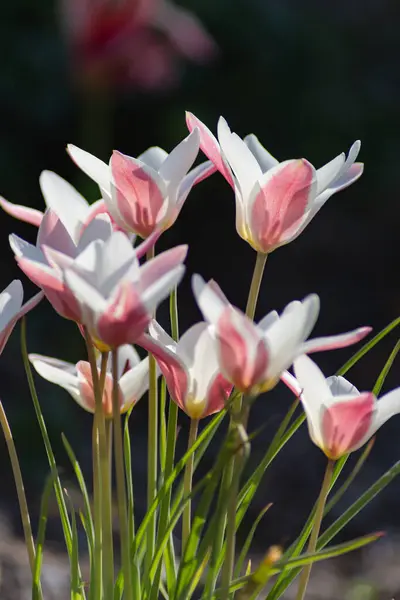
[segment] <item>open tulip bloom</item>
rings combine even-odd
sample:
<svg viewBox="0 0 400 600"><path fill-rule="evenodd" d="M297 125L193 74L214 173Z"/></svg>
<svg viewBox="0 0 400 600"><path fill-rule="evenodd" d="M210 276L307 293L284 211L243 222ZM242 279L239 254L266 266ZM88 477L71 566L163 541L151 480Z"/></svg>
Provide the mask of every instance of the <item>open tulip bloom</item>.
<svg viewBox="0 0 400 600"><path fill-rule="evenodd" d="M297 381L297 389L306 414L309 432L312 441L331 459L335 460L348 453L357 450L369 440L383 424L393 416L400 413L400 387L382 396L378 401L372 392L359 392L352 384L342 377L330 377L326 379L316 364L308 357L303 355L294 360L294 369Z"/></svg>
<svg viewBox="0 0 400 600"><path fill-rule="evenodd" d="M252 395L268 390L275 386L284 371L292 364L294 359L301 354L346 347L362 339L372 329L363 327L344 334L318 338L306 341L316 322L319 312L319 297L314 294L307 297L302 301L294 301L288 304L280 316L276 311L269 312L258 324L253 323L247 316L229 303L214 283L207 283L197 274L193 279L193 290L198 304L205 318L212 326L211 331L217 342L218 357L222 374L242 392Z"/></svg>
<svg viewBox="0 0 400 600"><path fill-rule="evenodd" d="M156 229L166 230L174 223L192 187L212 173L215 169L211 163L207 162L189 171L198 153L199 147L199 133L197 128L169 154L161 148L157 147L150 148L136 159L116 151L112 154L109 165L85 151L73 145L68 145L68 152L76 164L99 185L107 208L117 224L122 230L135 233L146 239Z"/></svg>
<svg viewBox="0 0 400 600"><path fill-rule="evenodd" d="M91 413L95 413L95 398L93 382L90 364L86 361L79 361L76 365L57 359L37 354L30 354L29 358L35 369L43 378L65 389L82 408ZM136 351L130 345L123 345L118 350L118 381L120 408L121 413L128 411L130 407L138 401L148 389L148 381L149 361L148 357L141 361ZM113 379L111 371L111 356L109 356L103 391L102 404L106 418L112 418L112 401ZM100 356L98 362L98 373L100 379Z"/></svg>
<svg viewBox="0 0 400 600"><path fill-rule="evenodd" d="M236 205L236 227L239 235L257 251L263 253L268 253L298 237L320 209L333 194L347 187L361 176L364 166L360 163L355 163L360 147L360 141L355 142L346 158L344 152L317 170L305 158L288 160L280 162L267 151L253 134L248 135L243 141L236 133L232 133L225 119L220 117L218 124L218 141L204 124L191 113L187 113L187 123L190 131L197 127L200 132L200 148L222 174L235 191Z"/></svg>
<svg viewBox="0 0 400 600"><path fill-rule="evenodd" d="M224 408L233 386L220 374L215 340L211 334L209 325L203 321L193 326L176 342L167 334L157 322L152 321L149 327L149 334L140 339L140 344L154 355L165 378L171 396L181 409L193 419L199 419L218 412Z"/></svg>
<svg viewBox="0 0 400 600"><path fill-rule="evenodd" d="M25 315L37 305L43 297L43 292L38 293L23 305L23 290L22 283L18 280L13 280L0 294L0 354L2 353L7 342L18 320Z"/></svg>

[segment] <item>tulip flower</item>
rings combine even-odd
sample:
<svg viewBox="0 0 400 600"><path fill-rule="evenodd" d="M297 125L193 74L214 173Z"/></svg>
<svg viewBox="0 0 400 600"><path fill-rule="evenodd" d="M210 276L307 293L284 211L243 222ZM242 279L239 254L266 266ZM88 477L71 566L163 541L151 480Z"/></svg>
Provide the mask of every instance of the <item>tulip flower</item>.
<svg viewBox="0 0 400 600"><path fill-rule="evenodd" d="M80 236L85 228L97 214L108 213L103 199L99 200L90 205L86 200L74 187L61 177L55 173L50 171L43 171L40 176L39 181L41 189L45 202L46 208L52 210L62 222L72 239L77 240ZM36 209L12 203L0 197L0 206L10 215L20 220L39 227L44 217L44 212Z"/></svg>
<svg viewBox="0 0 400 600"><path fill-rule="evenodd" d="M156 307L180 281L184 272L183 262L187 252L187 246L179 246L160 254L140 267L136 252L123 232L115 232L106 240L97 240L88 245L78 257L63 270L66 285L78 305L82 323L86 326L95 342L100 342L108 348L114 348L129 343L133 343L141 336L151 320L151 316Z"/></svg>
<svg viewBox="0 0 400 600"><path fill-rule="evenodd" d="M218 123L218 141L204 124L189 112L186 119L190 131L197 127L200 132L200 148L224 176L235 192L236 204L236 227L239 235L258 252L266 254L296 239L326 202L333 194L345 188L357 180L363 172L363 164L355 163L360 147L360 141L354 142L346 159L344 152L317 170L305 159L293 159L280 162L267 151L253 134L249 135L243 140L229 129L227 122L221 117Z"/></svg>
<svg viewBox="0 0 400 600"><path fill-rule="evenodd" d="M65 267L71 265L77 257L93 240L110 238L112 231L111 220L105 215L100 215L94 218L79 238L76 234L77 229L73 227L70 220L70 229L74 229L74 237L71 236L66 227L56 214L51 209L47 209L39 228L36 245L30 244L14 234L10 235L10 245L16 257L19 266L30 279L42 289L55 310L63 317L79 322L81 318L80 309L69 289L65 286L63 273Z"/></svg>
<svg viewBox="0 0 400 600"><path fill-rule="evenodd" d="M309 432L311 439L330 459L335 460L348 453L357 450L369 440L383 424L393 416L400 413L400 387L382 396L379 401L372 392L360 392L349 382L341 377L334 377L326 379L316 364L308 357L303 355L295 359L294 368L301 400L306 414Z"/></svg>
<svg viewBox="0 0 400 600"><path fill-rule="evenodd" d="M72 72L81 78L83 83L100 88L118 85L132 86L147 90L163 89L176 83L179 70L180 57L201 63L208 61L216 54L216 45L199 20L189 11L166 0L147 0L140 2L133 0L123 0L118 2L107 0L62 0L62 22L68 44L72 52Z"/></svg>
<svg viewBox="0 0 400 600"><path fill-rule="evenodd" d="M372 330L368 327L364 327L339 335L317 338L306 341L316 322L319 312L319 297L314 294L308 296L302 301L294 301L288 304L280 316L276 311L269 312L258 324L253 323L245 314L231 305L214 283L206 283L197 274L193 278L193 291L200 309L204 317L211 325L211 332L217 342L217 351L221 373L241 391L249 395L255 395L273 388L282 376L283 371L289 367L298 355L344 347L357 342Z"/></svg>
<svg viewBox="0 0 400 600"><path fill-rule="evenodd" d="M189 171L197 155L199 147L199 133L196 129L169 154L159 147L152 147L135 159L114 150L109 165L85 151L70 144L67 149L71 157L78 166L99 185L107 209L115 221L122 230L135 233L146 239L156 229L165 230L173 225L192 187L211 173L215 169L211 163L207 162Z"/></svg>
<svg viewBox="0 0 400 600"><path fill-rule="evenodd" d="M43 292L38 293L23 305L23 289L21 281L17 280L13 280L0 294L0 354L2 353L7 342L18 320L25 315L37 305L43 297Z"/></svg>
<svg viewBox="0 0 400 600"><path fill-rule="evenodd" d="M147 350L153 354L166 381L169 392L172 398L181 409L190 417L196 420L218 412L224 408L231 392L232 386L220 373L216 349L216 343L211 334L209 326L203 321L193 326L176 342L167 334L157 322L152 321L149 327L149 335L143 336L139 343Z"/></svg>
<svg viewBox="0 0 400 600"><path fill-rule="evenodd" d="M57 359L37 354L30 354L29 358L36 371L45 379L65 389L79 405L87 411L93 413L95 412L95 396L90 364L86 361L79 361L76 365ZM118 381L120 408L121 413L128 411L130 407L138 401L148 389L148 358L141 361L136 351L129 344L118 348ZM112 418L112 400L113 380L111 362L111 357L109 357L102 398L103 410L106 418ZM100 357L98 363L98 372L100 377Z"/></svg>

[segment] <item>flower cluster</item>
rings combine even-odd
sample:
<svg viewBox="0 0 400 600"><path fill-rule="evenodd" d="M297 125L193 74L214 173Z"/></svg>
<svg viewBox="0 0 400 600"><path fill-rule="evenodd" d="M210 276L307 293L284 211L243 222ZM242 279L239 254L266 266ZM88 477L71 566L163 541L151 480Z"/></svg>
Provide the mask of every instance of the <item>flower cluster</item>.
<svg viewBox="0 0 400 600"><path fill-rule="evenodd" d="M20 268L43 291L20 310L21 286L16 281L4 291L1 309L3 346L16 320L45 296L60 315L77 323L101 351L120 348L121 357L127 354L126 345L138 344L154 356L174 401L193 419L205 417L226 407L233 387L247 396L253 397L274 387L281 378L301 397L308 418L311 438L330 456L337 457L360 446L392 414L400 410L400 392L392 392L375 406L376 399L370 394L342 394L342 380L339 395L330 391L329 382L323 384L316 367L305 354L344 347L361 340L371 329L362 327L348 333L308 340L319 314L319 297L313 294L300 301L290 302L280 315L273 310L256 325L251 316L231 305L215 282L205 283L199 275L193 276L193 292L206 321L194 325L176 342L152 318L156 307L179 284L185 269L186 245L174 248L140 263L145 254L152 250L158 237L174 223L193 186L218 170L235 191L237 232L262 256L295 239L305 228L330 196L354 182L362 173L364 165L355 162L361 142L354 142L347 157L343 153L317 170L305 158L277 161L252 134L240 139L221 116L218 125L218 140L198 118L188 112L187 121L190 134L169 153L158 147L152 147L136 158L114 151L108 164L76 146L68 145L68 152L75 163L99 185L100 199L91 206L70 184L54 173L45 170L39 179L46 206L45 213L0 199L3 209L15 217L38 227L37 243L33 246L15 235L10 235L10 244ZM36 370L44 377L66 388L77 401L89 411L94 407L89 365L81 361L75 366L51 358L31 355ZM120 360L131 367L120 379L121 405L123 411L146 391L143 380L147 367L134 355ZM107 374L103 401L106 413L111 415L107 396L111 374ZM209 160L192 168L200 148ZM298 382L286 370L294 364ZM137 235L145 240L135 247Z"/></svg>

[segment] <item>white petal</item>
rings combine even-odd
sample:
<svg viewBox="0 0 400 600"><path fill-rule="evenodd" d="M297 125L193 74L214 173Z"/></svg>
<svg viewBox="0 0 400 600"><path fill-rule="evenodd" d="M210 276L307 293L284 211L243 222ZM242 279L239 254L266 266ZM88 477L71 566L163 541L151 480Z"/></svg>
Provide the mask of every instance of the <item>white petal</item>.
<svg viewBox="0 0 400 600"><path fill-rule="evenodd" d="M279 164L279 161L272 156L263 146L259 141L257 137L253 134L248 134L244 139L244 141L256 159L261 168L262 172L264 173L275 166Z"/></svg>
<svg viewBox="0 0 400 600"><path fill-rule="evenodd" d="M111 176L109 166L104 162L88 152L85 151L72 144L68 144L67 150L72 159L83 172L85 173L99 185L99 187L109 195L111 194L110 185L110 180Z"/></svg>
<svg viewBox="0 0 400 600"><path fill-rule="evenodd" d="M78 303L82 305L82 308L87 309L95 313L103 312L106 308L107 304L105 300L98 291L83 278L71 269L67 269L64 274L66 283L73 294ZM90 322L86 322L86 324L92 324L92 316L87 314L88 320L90 316Z"/></svg>
<svg viewBox="0 0 400 600"><path fill-rule="evenodd" d="M192 280L192 289L197 303L205 319L209 322L215 325L218 321L227 304L218 293L215 292L210 284L206 284L202 277L198 275L193 275Z"/></svg>
<svg viewBox="0 0 400 600"><path fill-rule="evenodd" d="M238 182L244 202L250 194L256 181L261 177L262 171L256 159L243 140L238 136L230 131L228 124L221 116L218 122L218 138L223 153L230 165Z"/></svg>
<svg viewBox="0 0 400 600"><path fill-rule="evenodd" d="M200 139L199 135L199 131L196 127L188 136L173 149L159 169L159 175L163 178L167 185L177 189L183 178L189 170L197 156L199 148Z"/></svg>
<svg viewBox="0 0 400 600"><path fill-rule="evenodd" d="M189 388L188 392L192 395L194 400L201 401L205 399L210 384L219 370L219 366L215 344L215 340L211 337L208 324L204 322L200 322L190 328L182 337L178 342L177 353L184 363L188 371L190 378Z"/></svg>
<svg viewBox="0 0 400 600"><path fill-rule="evenodd" d="M345 163L345 155L346 154L342 153L326 164L317 170L317 189L316 193L318 194L325 190L329 185L338 175L341 171L343 166Z"/></svg>
<svg viewBox="0 0 400 600"><path fill-rule="evenodd" d="M86 200L77 191L72 185L52 171L43 171L40 176L39 181L42 193L45 199L47 207L52 209L60 219L73 240L77 243L81 225L84 223L89 211L89 206Z"/></svg>
<svg viewBox="0 0 400 600"><path fill-rule="evenodd" d="M334 349L346 347L362 339L370 329L363 327L352 331L337 335L315 338L304 343L302 351L304 353L309 353Z"/></svg>
<svg viewBox="0 0 400 600"><path fill-rule="evenodd" d="M122 278L132 281L139 281L139 264L135 253L127 236L121 232L114 232L103 246L100 255L100 261L98 265L98 279L101 292L105 297L109 296Z"/></svg>
<svg viewBox="0 0 400 600"><path fill-rule="evenodd" d="M371 429L368 433L368 437L370 437L388 420L392 417L400 413L400 388L396 388L383 396L377 400L375 416Z"/></svg>
<svg viewBox="0 0 400 600"><path fill-rule="evenodd" d="M137 157L139 160L149 166L156 171L158 171L163 163L166 159L168 157L168 153L163 149L159 147L151 147L143 153Z"/></svg>
<svg viewBox="0 0 400 600"><path fill-rule="evenodd" d="M0 294L0 332L4 329L20 310L23 300L23 288L20 280L13 280Z"/></svg>
<svg viewBox="0 0 400 600"><path fill-rule="evenodd" d="M311 437L316 444L321 445L323 440L320 428L320 415L321 407L327 403L332 397L330 389L323 374L316 364L305 354L295 359L294 364L294 371L298 382L303 391L301 399L307 418Z"/></svg>
<svg viewBox="0 0 400 600"><path fill-rule="evenodd" d="M264 317L259 321L258 325L263 331L267 331L270 326L279 320L279 316L277 311L275 310L274 310L270 312Z"/></svg>
<svg viewBox="0 0 400 600"><path fill-rule="evenodd" d="M360 393L356 387L342 376L329 376L326 380L331 392L332 396L349 395L358 395Z"/></svg>
<svg viewBox="0 0 400 600"><path fill-rule="evenodd" d="M124 400L123 408L127 408L131 403L140 399L143 394L147 391L149 383L149 358L147 357L134 367L129 370L120 378L119 384Z"/></svg>
<svg viewBox="0 0 400 600"><path fill-rule="evenodd" d="M12 250L17 258L23 257L32 261L37 262L44 264L48 264L43 253L40 249L33 245L27 242L15 234L11 234L9 237L9 242Z"/></svg>
<svg viewBox="0 0 400 600"><path fill-rule="evenodd" d="M142 292L141 297L143 303L149 313L153 312L156 307L166 298L174 287L177 286L183 277L185 270L185 266L179 265L164 275Z"/></svg>
<svg viewBox="0 0 400 600"><path fill-rule="evenodd" d="M172 337L167 334L167 333L161 326L158 322L153 319L149 325L148 331L151 337L160 344L164 346L176 354L177 348L177 344Z"/></svg>
<svg viewBox="0 0 400 600"><path fill-rule="evenodd" d="M113 227L110 218L106 213L97 215L94 219L92 219L88 225L83 231L80 237L77 249L79 254L92 242L98 240L106 241L110 238L113 232Z"/></svg>

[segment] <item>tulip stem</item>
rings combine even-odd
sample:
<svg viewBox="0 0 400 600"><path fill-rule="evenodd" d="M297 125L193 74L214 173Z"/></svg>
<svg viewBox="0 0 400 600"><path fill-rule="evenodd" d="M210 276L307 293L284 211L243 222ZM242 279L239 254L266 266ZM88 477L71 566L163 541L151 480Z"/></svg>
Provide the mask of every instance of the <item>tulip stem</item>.
<svg viewBox="0 0 400 600"><path fill-rule="evenodd" d="M257 255L252 278L248 299L246 307L246 314L251 320L255 320L254 319L258 297L261 283L268 255L264 253L258 252Z"/></svg>
<svg viewBox="0 0 400 600"><path fill-rule="evenodd" d="M113 386L112 399L113 411L114 433L114 448L116 475L120 535L122 564L124 577L124 597L127 600L133 600L132 573L130 562L130 545L127 514L127 502L123 444L123 440L121 416L120 393L118 377L118 349L112 350L112 368Z"/></svg>
<svg viewBox="0 0 400 600"><path fill-rule="evenodd" d="M148 459L147 504L149 509L153 502L157 494L158 462L158 400L157 377L157 367L155 358L150 353L149 358L149 380L148 403ZM155 546L157 515L155 511L150 521L148 528L146 552L145 560L146 564L146 573L149 573L153 558ZM147 253L146 258L149 262L155 255L155 250L153 246Z"/></svg>
<svg viewBox="0 0 400 600"><path fill-rule="evenodd" d="M112 490L108 448L103 403L103 388L106 375L107 359L107 353L102 354L100 377L98 371L93 343L87 330L85 328L85 339L91 371L95 401L95 419L93 447L98 454L97 460L98 466L94 459L94 468L98 471L94 473L95 493L95 507L97 507L97 522L101 514L100 524L95 522L95 528L96 560L102 557L103 590L105 598L113 598L114 579L113 535L112 526L112 509L111 496ZM96 569L100 568L98 563Z"/></svg>
<svg viewBox="0 0 400 600"><path fill-rule="evenodd" d="M29 513L22 476L17 453L11 431L2 402L0 400L0 422L4 435L11 463L16 488L25 540L32 575L34 575L36 553L32 533ZM40 598L42 594L40 590Z"/></svg>
<svg viewBox="0 0 400 600"><path fill-rule="evenodd" d="M186 504L183 512L182 521L182 552L183 554L189 537L191 526L191 501L189 500ZM193 469L194 463L194 452L186 464L184 476L184 497L189 496L192 490ZM191 419L190 424L188 443L187 450L188 452L190 450L197 438L198 427L199 419Z"/></svg>
<svg viewBox="0 0 400 600"><path fill-rule="evenodd" d="M334 471L335 461L329 458L327 465L323 481L317 503L313 526L307 550L308 553L315 553L319 534L327 498L330 488ZM311 572L312 562L304 567L300 580L296 600L303 600Z"/></svg>

